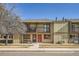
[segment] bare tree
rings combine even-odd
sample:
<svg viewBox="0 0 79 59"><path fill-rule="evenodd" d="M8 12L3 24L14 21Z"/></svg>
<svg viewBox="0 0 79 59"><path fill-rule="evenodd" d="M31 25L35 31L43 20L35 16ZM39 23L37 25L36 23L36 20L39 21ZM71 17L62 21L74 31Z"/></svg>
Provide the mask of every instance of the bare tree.
<svg viewBox="0 0 79 59"><path fill-rule="evenodd" d="M20 17L16 16L16 13L14 16L11 11L13 10L12 8L10 11L5 9L5 5L4 4L0 4L0 34L2 34L6 35L6 36L5 40L6 38L6 43L5 43L7 46L7 35L12 34L16 34L17 33L21 34L25 34L27 29L26 28L26 27L21 21Z"/></svg>

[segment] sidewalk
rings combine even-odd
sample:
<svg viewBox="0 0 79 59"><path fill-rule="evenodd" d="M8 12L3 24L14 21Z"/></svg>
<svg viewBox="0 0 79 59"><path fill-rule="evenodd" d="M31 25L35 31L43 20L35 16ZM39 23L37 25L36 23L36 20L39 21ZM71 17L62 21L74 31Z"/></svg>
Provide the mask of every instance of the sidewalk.
<svg viewBox="0 0 79 59"><path fill-rule="evenodd" d="M30 52L28 51L32 52L31 51L37 52L37 51L41 52L39 51L43 52L48 51L50 52L53 51L57 52L58 51L69 51L74 52L72 51L79 52L79 48L34 48L36 49L30 48L0 48L0 51L25 51Z"/></svg>
<svg viewBox="0 0 79 59"><path fill-rule="evenodd" d="M34 49L39 48L39 43L32 43L33 46L28 47Z"/></svg>
<svg viewBox="0 0 79 59"><path fill-rule="evenodd" d="M10 49L12 48L8 49L9 48L5 49L0 49L0 55L3 56L79 56L79 49L66 49L64 48L60 49L62 48L58 48L48 49L49 48L41 49L32 49L24 48L20 48L14 49L16 48L12 49L14 48Z"/></svg>
<svg viewBox="0 0 79 59"><path fill-rule="evenodd" d="M79 48L64 48L66 47L61 48L57 47L59 48L55 47L51 48L39 48L40 44L41 43L33 43L29 46L29 44L24 46L20 46L19 48L14 48L12 45L11 47L7 46L4 47L3 45L2 47L4 48L0 48L0 51L23 51L32 52L30 51L35 52L44 52L48 51L51 52L51 51L55 52L59 51L64 52L62 51L69 52L75 52L73 51L78 52L79 52ZM28 45L29 47L27 47ZM49 45L48 44L48 46L49 46ZM55 45L54 44L54 46L55 46ZM18 46L17 45L17 47L18 47ZM1 47L1 46L0 46L0 47Z"/></svg>
<svg viewBox="0 0 79 59"><path fill-rule="evenodd" d="M41 44L43 43L39 44L39 48L79 48L79 44L47 44L49 43Z"/></svg>

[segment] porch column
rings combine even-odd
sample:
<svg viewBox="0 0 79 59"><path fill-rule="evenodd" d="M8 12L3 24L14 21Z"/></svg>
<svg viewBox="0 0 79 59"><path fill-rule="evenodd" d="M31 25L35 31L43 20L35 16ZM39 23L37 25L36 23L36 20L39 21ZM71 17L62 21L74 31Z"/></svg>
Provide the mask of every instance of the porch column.
<svg viewBox="0 0 79 59"><path fill-rule="evenodd" d="M43 43L45 39L44 38L44 34L42 34L42 43Z"/></svg>
<svg viewBox="0 0 79 59"><path fill-rule="evenodd" d="M14 34L13 37L13 43L16 45L20 43L20 38L19 40L20 35L18 34Z"/></svg>
<svg viewBox="0 0 79 59"><path fill-rule="evenodd" d="M34 34L30 34L30 38L29 41L30 39L33 44L32 35Z"/></svg>
<svg viewBox="0 0 79 59"><path fill-rule="evenodd" d="M9 45L8 44L9 35L7 33L5 40L6 40L5 45Z"/></svg>
<svg viewBox="0 0 79 59"><path fill-rule="evenodd" d="M51 40L54 45L54 23L51 22L50 27L51 39Z"/></svg>

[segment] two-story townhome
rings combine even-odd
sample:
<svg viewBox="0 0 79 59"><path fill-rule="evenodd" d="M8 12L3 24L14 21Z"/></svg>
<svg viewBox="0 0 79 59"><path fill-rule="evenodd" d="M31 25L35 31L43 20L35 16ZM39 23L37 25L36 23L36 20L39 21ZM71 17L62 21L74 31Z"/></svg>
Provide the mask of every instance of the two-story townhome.
<svg viewBox="0 0 79 59"><path fill-rule="evenodd" d="M53 20L53 21L49 19L31 19L27 20L24 20L22 21L26 26L27 29L25 34L21 34L9 35L9 39L11 40L8 40L8 44L16 44L14 45L20 44L35 43L45 43L60 44L79 44L79 20L77 19L73 19L59 20ZM1 39L0 39L0 43L2 44L6 42L5 41ZM3 38L6 37L4 35L0 35L0 38Z"/></svg>

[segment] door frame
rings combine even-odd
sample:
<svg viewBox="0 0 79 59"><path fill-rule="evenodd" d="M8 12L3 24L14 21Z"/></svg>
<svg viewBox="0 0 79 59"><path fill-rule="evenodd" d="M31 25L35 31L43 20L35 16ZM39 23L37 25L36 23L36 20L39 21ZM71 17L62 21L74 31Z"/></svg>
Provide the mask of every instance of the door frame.
<svg viewBox="0 0 79 59"><path fill-rule="evenodd" d="M36 43L37 42L37 36L38 35L34 34L33 33L31 37L32 43ZM34 40L35 37L35 40L36 42L32 41ZM36 37L33 36L35 35Z"/></svg>
<svg viewBox="0 0 79 59"><path fill-rule="evenodd" d="M40 43L42 43L43 39L43 35L41 34L37 34L37 42ZM39 42L38 35L41 35L41 41Z"/></svg>

